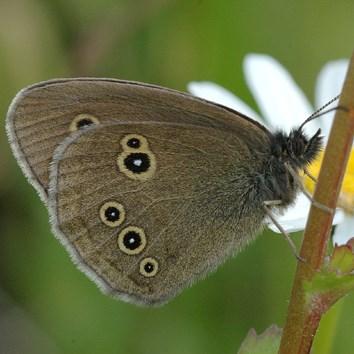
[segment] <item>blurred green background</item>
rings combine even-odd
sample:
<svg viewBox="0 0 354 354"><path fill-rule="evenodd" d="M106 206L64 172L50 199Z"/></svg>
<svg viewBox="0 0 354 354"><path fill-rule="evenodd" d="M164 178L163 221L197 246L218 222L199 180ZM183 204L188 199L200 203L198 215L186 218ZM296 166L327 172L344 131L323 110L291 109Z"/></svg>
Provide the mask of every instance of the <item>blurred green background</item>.
<svg viewBox="0 0 354 354"><path fill-rule="evenodd" d="M251 52L271 54L285 65L312 101L315 79L320 69L329 60L349 57L354 47L354 2L350 0L325 1L321 0L256 1L244 0L139 0L1 0L0 5L0 113L3 126L8 105L18 90L31 83L57 77L86 76L111 77L153 83L185 91L190 80L211 80L231 89L256 109L243 79L242 62L244 55ZM249 329L254 326L258 333L273 323L283 326L296 263L288 245L282 238L269 232L262 235L238 257L230 260L215 273L187 290L167 305L155 309L140 308L106 297L73 265L64 249L51 234L46 210L33 189L25 180L10 151L5 132L2 127L0 134L0 354L25 353L95 354L146 353L164 354L235 353ZM332 353L353 354L354 340L354 295L342 300L337 327L329 337L335 347Z"/></svg>

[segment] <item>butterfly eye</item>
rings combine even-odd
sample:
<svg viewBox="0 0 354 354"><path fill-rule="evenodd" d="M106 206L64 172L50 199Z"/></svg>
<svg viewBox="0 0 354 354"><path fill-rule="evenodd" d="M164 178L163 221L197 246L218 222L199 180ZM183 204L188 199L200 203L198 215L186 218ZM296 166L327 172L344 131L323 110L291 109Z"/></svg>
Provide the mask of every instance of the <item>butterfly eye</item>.
<svg viewBox="0 0 354 354"><path fill-rule="evenodd" d="M137 134L128 134L121 139L121 144L124 150L136 151L137 150L141 151L144 150L148 150L148 144L147 140L144 136Z"/></svg>
<svg viewBox="0 0 354 354"><path fill-rule="evenodd" d="M89 114L78 114L73 120L70 125L69 130L72 132L77 130L82 129L89 126L93 124L99 124L99 120L95 117Z"/></svg>
<svg viewBox="0 0 354 354"><path fill-rule="evenodd" d="M154 155L152 152L148 150L144 152L124 152L119 155L117 160L120 171L127 175L130 178L139 180L143 181L151 178L154 173L156 169L156 163Z"/></svg>
<svg viewBox="0 0 354 354"><path fill-rule="evenodd" d="M140 228L133 226L129 226L121 231L118 237L118 245L120 250L125 253L129 255L133 255L138 254L142 252L146 245L146 237L144 231Z"/></svg>
<svg viewBox="0 0 354 354"><path fill-rule="evenodd" d="M146 257L148 258L144 258L140 263L140 267L139 268L140 274L141 274L146 277L152 277L156 275L158 271L159 265L158 267L158 263L156 259L151 257Z"/></svg>
<svg viewBox="0 0 354 354"><path fill-rule="evenodd" d="M100 214L100 218L104 224L108 225L106 226L114 227L118 226L123 223L123 222L125 218L125 211L123 205L114 201L110 201L105 203L101 206L99 214Z"/></svg>

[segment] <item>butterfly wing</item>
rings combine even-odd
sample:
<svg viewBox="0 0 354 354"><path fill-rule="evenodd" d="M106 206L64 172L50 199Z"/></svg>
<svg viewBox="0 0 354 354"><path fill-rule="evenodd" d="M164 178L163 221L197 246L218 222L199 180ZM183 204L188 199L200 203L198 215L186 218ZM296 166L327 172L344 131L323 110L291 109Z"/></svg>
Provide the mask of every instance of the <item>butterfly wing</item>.
<svg viewBox="0 0 354 354"><path fill-rule="evenodd" d="M131 302L149 305L166 302L195 280L214 268L228 256L243 247L254 235L264 216L260 203L254 197L253 177L262 167L262 159L244 143L242 137L224 129L182 124L152 122L148 123L122 123L106 126L102 125L78 132L67 139L56 150L51 171L49 194L49 208L55 233L65 246L78 266L106 292ZM265 153L267 149L267 136L260 131L252 133L254 143Z"/></svg>
<svg viewBox="0 0 354 354"><path fill-rule="evenodd" d="M151 85L110 79L79 78L55 80L40 83L29 87L23 90L16 96L11 105L7 117L7 128L9 139L15 155L23 171L45 202L47 198L49 178L49 164L55 149L60 143L74 131L91 124L105 124L124 121L135 122L171 122L214 127L230 130L239 129L241 119L244 126L250 127L256 125L261 129L266 130L262 126L234 111L180 92Z"/></svg>

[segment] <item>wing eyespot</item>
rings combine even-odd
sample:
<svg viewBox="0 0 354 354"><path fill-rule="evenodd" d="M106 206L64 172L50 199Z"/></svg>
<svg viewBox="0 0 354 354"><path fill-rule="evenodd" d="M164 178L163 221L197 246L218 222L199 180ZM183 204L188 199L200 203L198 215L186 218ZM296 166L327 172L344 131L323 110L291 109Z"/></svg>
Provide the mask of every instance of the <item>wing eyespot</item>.
<svg viewBox="0 0 354 354"><path fill-rule="evenodd" d="M106 202L100 207L99 214L101 221L106 225L110 227L116 227L122 224L125 219L125 211L123 205L115 201L109 201L107 202Z"/></svg>
<svg viewBox="0 0 354 354"><path fill-rule="evenodd" d="M143 152L138 152L124 151L118 156L117 163L120 171L130 178L136 180L145 181L151 178L154 174L156 170L156 160L154 155L151 151L147 150Z"/></svg>
<svg viewBox="0 0 354 354"><path fill-rule="evenodd" d="M151 257L146 257L140 262L139 269L140 274L144 276L145 277L152 277L156 275L159 269L159 264L157 260L155 258Z"/></svg>
<svg viewBox="0 0 354 354"><path fill-rule="evenodd" d="M136 255L141 253L144 249L147 243L146 237L144 232L141 228L134 226L128 226L119 233L118 238L118 246L121 251L126 254L131 255Z"/></svg>
<svg viewBox="0 0 354 354"><path fill-rule="evenodd" d="M70 125L69 130L72 132L82 129L83 129L93 124L95 124L96 125L100 123L98 119L94 116L89 114L83 113L85 114L80 114L75 117L72 121Z"/></svg>
<svg viewBox="0 0 354 354"><path fill-rule="evenodd" d="M130 153L132 154L128 154L124 159L124 162L125 168L134 173L143 173L149 170L151 164L149 155L145 153Z"/></svg>
<svg viewBox="0 0 354 354"><path fill-rule="evenodd" d="M128 150L133 151L141 151L148 150L148 143L147 139L143 136L139 134L127 134L122 138L121 143L123 150L128 151Z"/></svg>

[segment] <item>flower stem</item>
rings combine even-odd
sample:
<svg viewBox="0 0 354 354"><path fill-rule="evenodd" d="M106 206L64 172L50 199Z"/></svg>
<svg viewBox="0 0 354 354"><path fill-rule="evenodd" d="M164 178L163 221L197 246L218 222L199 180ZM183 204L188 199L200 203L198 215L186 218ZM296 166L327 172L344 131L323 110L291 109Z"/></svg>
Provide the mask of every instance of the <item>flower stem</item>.
<svg viewBox="0 0 354 354"><path fill-rule="evenodd" d="M344 302L343 304L344 299L343 298L335 304L325 315L322 319L316 336L314 342L313 347L314 353L326 354L330 354L334 352L333 347L335 336L333 335L340 319Z"/></svg>
<svg viewBox="0 0 354 354"><path fill-rule="evenodd" d="M300 255L304 262L298 262L288 313L279 351L280 354L301 354L310 352L314 337L321 317L329 307L319 299L311 302L306 295L306 284L311 283L314 276L322 267L326 253L333 218L332 214L312 205L304 234ZM354 127L354 54L353 54L343 88L335 118L333 123L314 195L316 201L333 209L335 208L347 162L352 146Z"/></svg>

